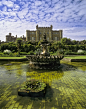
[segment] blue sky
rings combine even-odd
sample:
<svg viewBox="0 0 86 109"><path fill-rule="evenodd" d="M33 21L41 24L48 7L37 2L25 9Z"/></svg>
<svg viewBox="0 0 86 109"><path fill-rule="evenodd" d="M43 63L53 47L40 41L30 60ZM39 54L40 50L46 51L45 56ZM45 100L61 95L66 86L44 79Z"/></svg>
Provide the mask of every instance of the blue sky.
<svg viewBox="0 0 86 109"><path fill-rule="evenodd" d="M19 37L25 35L26 37L26 30L36 30L36 26L38 23L38 26L43 27L48 27L51 25L53 25L53 30L57 30L62 29L63 31L63 37L71 38L73 40L86 40L86 0L0 0L0 39L1 41L5 41L6 40L5 36L11 32L13 36L19 35L17 36Z"/></svg>

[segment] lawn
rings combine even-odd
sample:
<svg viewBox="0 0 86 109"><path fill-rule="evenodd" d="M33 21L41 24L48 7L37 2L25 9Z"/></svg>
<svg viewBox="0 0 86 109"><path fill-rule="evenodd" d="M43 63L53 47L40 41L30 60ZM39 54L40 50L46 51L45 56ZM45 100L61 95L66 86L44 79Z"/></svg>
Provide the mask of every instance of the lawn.
<svg viewBox="0 0 86 109"><path fill-rule="evenodd" d="M74 59L86 59L86 56L72 56L74 57L70 56L69 57L65 57L65 58Z"/></svg>
<svg viewBox="0 0 86 109"><path fill-rule="evenodd" d="M27 57L25 56L21 57L0 57L0 59L22 59Z"/></svg>

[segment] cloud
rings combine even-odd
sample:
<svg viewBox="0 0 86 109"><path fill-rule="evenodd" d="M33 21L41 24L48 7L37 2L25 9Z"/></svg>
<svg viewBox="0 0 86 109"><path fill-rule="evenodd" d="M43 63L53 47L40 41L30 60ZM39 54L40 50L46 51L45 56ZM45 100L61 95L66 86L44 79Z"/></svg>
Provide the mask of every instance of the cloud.
<svg viewBox="0 0 86 109"><path fill-rule="evenodd" d="M85 32L86 28L86 27L71 27L73 28L69 27L71 28L66 28L62 31L64 32L64 37L66 37L70 38L74 40L74 39L77 40L83 40L85 39L86 41L86 30ZM84 39L83 38L84 36Z"/></svg>
<svg viewBox="0 0 86 109"><path fill-rule="evenodd" d="M53 29L57 30L62 29L63 31L63 36L65 36L77 39L85 38L86 34L85 29L86 31L86 11L85 13L86 7L86 1L84 0L43 0L45 1L37 0L10 0L2 0L4 1L0 1L0 27L2 31L0 31L0 35L3 37L0 37L2 41L3 40L4 40L5 35L9 33L9 32L13 32L14 36L16 34L20 35L19 36L23 34L25 35L25 32L27 29L32 30L36 29L36 26L37 24L42 27L42 26L46 27L47 26L53 25Z"/></svg>
<svg viewBox="0 0 86 109"><path fill-rule="evenodd" d="M13 3L14 2L10 1L3 0L2 3L2 4L7 6L8 7L13 7Z"/></svg>
<svg viewBox="0 0 86 109"><path fill-rule="evenodd" d="M6 12L7 12L7 6L4 6L2 10Z"/></svg>
<svg viewBox="0 0 86 109"><path fill-rule="evenodd" d="M16 4L14 4L13 7L13 11L18 11L20 8L20 6Z"/></svg>
<svg viewBox="0 0 86 109"><path fill-rule="evenodd" d="M24 18L28 11L27 9L22 9L22 11L17 12L17 14L20 19Z"/></svg>
<svg viewBox="0 0 86 109"><path fill-rule="evenodd" d="M35 6L37 6L37 7L43 4L42 3L41 1L35 1Z"/></svg>

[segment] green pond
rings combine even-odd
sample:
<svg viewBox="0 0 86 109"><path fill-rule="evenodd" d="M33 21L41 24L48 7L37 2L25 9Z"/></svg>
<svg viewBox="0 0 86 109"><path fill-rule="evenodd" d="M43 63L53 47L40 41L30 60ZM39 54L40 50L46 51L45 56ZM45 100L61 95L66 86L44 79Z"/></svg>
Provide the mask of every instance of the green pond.
<svg viewBox="0 0 86 109"><path fill-rule="evenodd" d="M61 68L60 68L57 70L33 70L29 68L29 65L27 61L23 62L0 62L0 109L86 109L86 62L67 62L61 61ZM41 80L49 84L51 86L47 89L45 97L37 97L33 98L29 97L23 97L18 95L18 89L24 81L29 80L30 79L36 79Z"/></svg>

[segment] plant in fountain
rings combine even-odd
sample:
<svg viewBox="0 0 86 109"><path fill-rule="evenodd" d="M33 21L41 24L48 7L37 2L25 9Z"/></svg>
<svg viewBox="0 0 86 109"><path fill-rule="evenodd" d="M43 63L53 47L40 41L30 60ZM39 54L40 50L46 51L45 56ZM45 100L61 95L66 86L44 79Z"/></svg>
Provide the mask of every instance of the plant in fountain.
<svg viewBox="0 0 86 109"><path fill-rule="evenodd" d="M42 95L43 97L45 93L46 83L42 82L38 80L33 79L28 81L27 81L22 84L22 86L18 91L19 96L20 95L24 95L35 96L41 96Z"/></svg>

